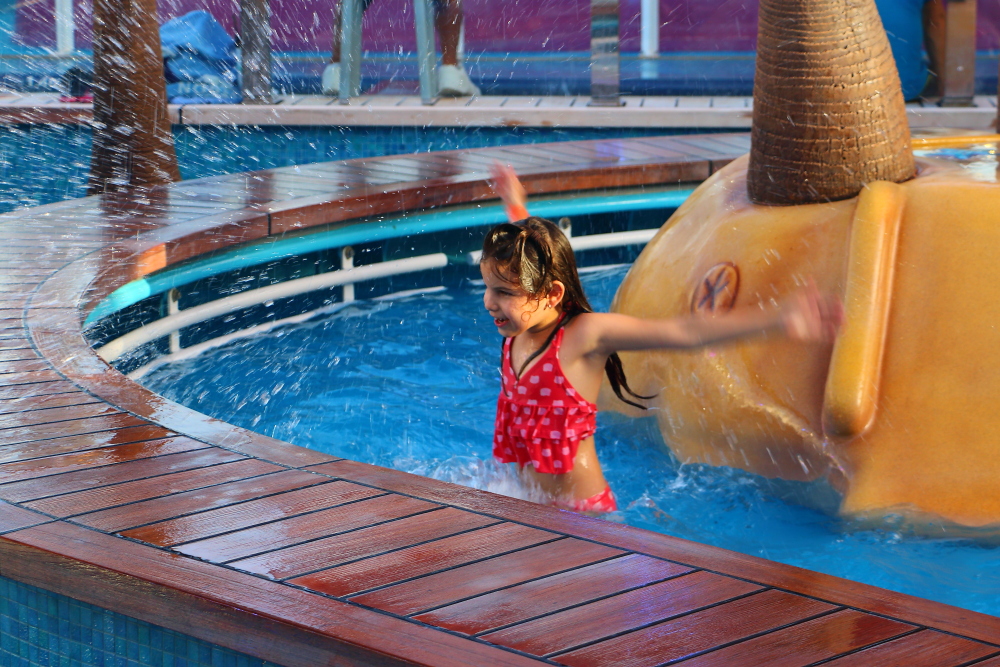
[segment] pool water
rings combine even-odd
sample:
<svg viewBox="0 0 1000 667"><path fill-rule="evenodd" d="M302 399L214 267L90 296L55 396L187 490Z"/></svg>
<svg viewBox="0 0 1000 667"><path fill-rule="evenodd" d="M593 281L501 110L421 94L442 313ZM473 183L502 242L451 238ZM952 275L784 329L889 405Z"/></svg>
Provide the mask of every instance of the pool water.
<svg viewBox="0 0 1000 667"><path fill-rule="evenodd" d="M438 291L394 300L354 302L300 324L284 326L210 350L194 358L158 367L140 380L150 389L202 412L270 436L335 455L529 499L533 493L520 488L510 470L491 461L493 412L499 383L500 338L482 305L482 286L470 281ZM598 418L597 451L622 509L607 519L992 614L1000 614L1000 553L986 534L967 539L936 539L911 532L900 517L888 517L878 526L854 526L836 517L837 495L823 483L807 484L770 480L739 470L695 464L682 465L668 452L653 419L631 419L604 412ZM618 266L585 273L582 280L596 309L606 310L628 267Z"/></svg>

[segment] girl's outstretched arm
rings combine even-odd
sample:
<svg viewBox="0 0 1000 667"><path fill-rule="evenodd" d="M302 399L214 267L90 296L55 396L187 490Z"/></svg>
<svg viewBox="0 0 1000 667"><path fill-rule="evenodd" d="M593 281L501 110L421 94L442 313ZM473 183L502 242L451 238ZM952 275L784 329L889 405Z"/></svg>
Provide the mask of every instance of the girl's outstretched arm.
<svg viewBox="0 0 1000 667"><path fill-rule="evenodd" d="M526 191L511 166L494 161L490 169L492 179L491 184L494 191L505 203L507 216L510 222L516 222L529 217L526 207Z"/></svg>
<svg viewBox="0 0 1000 667"><path fill-rule="evenodd" d="M588 314L580 316L577 326L586 341L585 346L597 354L606 355L616 351L651 349L694 348L772 333L784 335L797 340L828 340L834 337L843 317L842 305L838 298L820 293L814 285L810 284L791 295L775 307L770 305L742 307L718 316L692 315L663 320L649 320L618 314Z"/></svg>

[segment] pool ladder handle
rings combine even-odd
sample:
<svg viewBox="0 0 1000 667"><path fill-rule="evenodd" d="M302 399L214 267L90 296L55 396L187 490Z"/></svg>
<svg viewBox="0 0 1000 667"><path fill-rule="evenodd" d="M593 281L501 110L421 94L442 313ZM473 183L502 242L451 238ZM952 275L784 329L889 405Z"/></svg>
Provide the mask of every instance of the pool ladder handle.
<svg viewBox="0 0 1000 667"><path fill-rule="evenodd" d="M906 199L903 186L885 181L877 181L866 185L859 195L850 232L848 267L846 278L844 323L835 340L825 387L822 418L825 435L848 439L864 434L874 422L879 397L882 366L891 305L897 252L901 225Z"/></svg>
<svg viewBox="0 0 1000 667"><path fill-rule="evenodd" d="M352 97L357 97L360 93L360 76L362 57L362 32L363 0L341 0L341 25L334 28L341 31L341 83L339 93L339 104L349 104ZM431 0L413 0L414 16L416 32L421 101L425 105L432 105L437 101L439 88L436 66L437 55L434 46L434 11Z"/></svg>

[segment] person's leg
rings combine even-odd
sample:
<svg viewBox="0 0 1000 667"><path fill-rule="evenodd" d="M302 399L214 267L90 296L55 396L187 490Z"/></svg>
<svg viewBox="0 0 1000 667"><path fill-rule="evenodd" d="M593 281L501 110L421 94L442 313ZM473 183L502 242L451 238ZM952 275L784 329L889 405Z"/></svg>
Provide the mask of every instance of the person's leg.
<svg viewBox="0 0 1000 667"><path fill-rule="evenodd" d="M334 3L332 15L332 52L331 63L340 63L341 38L340 22L341 20L340 5L339 0Z"/></svg>
<svg viewBox="0 0 1000 667"><path fill-rule="evenodd" d="M462 0L435 0L435 26L441 40L442 56L441 66L438 71L439 95L452 97L478 95L481 91L472 83L458 57L458 51L464 14L463 15Z"/></svg>
<svg viewBox="0 0 1000 667"><path fill-rule="evenodd" d="M592 437L580 443L578 450L573 462L573 468L569 473L557 474L537 473L529 464L520 470L523 478L549 495L555 505L568 508L579 501L585 501L607 492L608 486L597 457L594 440Z"/></svg>
<svg viewBox="0 0 1000 667"><path fill-rule="evenodd" d="M442 65L458 65L458 47L461 35L461 28L464 16L462 6L462 0L436 0L435 5L435 27L441 40L442 60Z"/></svg>
<svg viewBox="0 0 1000 667"><path fill-rule="evenodd" d="M333 22L332 39L332 54L330 62L325 68L322 75L321 86L323 94L335 96L339 94L340 82L340 68L342 35L341 30L341 1L337 0L334 5L332 15ZM362 13L366 12L373 0L363 0L362 7Z"/></svg>
<svg viewBox="0 0 1000 667"><path fill-rule="evenodd" d="M945 53L946 18L946 8L943 0L928 0L923 4L922 19L924 34L924 44L929 60L929 75L927 83L921 94L924 97L938 97L942 94L940 74L944 65Z"/></svg>
<svg viewBox="0 0 1000 667"><path fill-rule="evenodd" d="M331 63L339 63L341 56L341 36L340 23L341 19L340 6L340 0L337 0L334 5L332 15L332 50ZM362 13L366 12L373 0L363 0L362 9Z"/></svg>

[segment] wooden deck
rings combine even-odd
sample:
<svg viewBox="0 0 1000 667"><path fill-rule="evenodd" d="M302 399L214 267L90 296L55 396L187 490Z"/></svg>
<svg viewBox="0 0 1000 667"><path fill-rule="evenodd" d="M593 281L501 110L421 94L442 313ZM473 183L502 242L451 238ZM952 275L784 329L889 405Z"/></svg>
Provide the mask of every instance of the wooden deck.
<svg viewBox="0 0 1000 667"><path fill-rule="evenodd" d="M724 128L749 130L752 117L752 97L623 97L623 107L615 108L589 106L589 97L489 96L439 100L433 105L423 106L418 95L362 95L347 105L340 105L336 98L324 96L292 96L279 97L274 105L204 104L170 105L173 124L204 125L396 126L448 126L471 127L509 126L542 127L621 127ZM92 119L91 104L60 104L57 95L49 93L0 95L0 123L89 123ZM933 103L913 103L906 105L911 128L961 128L984 131L990 129L997 116L997 96L977 96L972 107L940 107Z"/></svg>
<svg viewBox="0 0 1000 667"><path fill-rule="evenodd" d="M635 665L875 665L1000 666L1000 619L597 519L333 457L290 445L220 422L156 396L103 363L81 336L81 317L103 297L128 280L204 252L286 231L394 211L488 199L485 168L495 158L514 164L532 193L702 180L749 147L747 134L584 142L418 155L311 165L306 176L287 169L182 182L139 202L93 197L0 215L0 548L0 574L284 665Z"/></svg>

